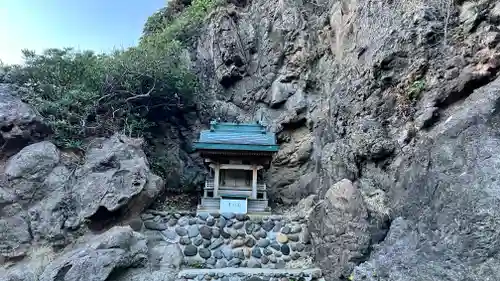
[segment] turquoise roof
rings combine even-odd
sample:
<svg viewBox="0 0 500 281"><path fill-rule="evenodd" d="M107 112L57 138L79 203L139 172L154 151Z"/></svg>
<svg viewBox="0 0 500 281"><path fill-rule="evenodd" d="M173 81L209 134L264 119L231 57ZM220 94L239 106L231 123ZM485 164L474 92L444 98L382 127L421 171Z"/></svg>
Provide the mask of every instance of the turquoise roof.
<svg viewBox="0 0 500 281"><path fill-rule="evenodd" d="M279 147L276 142L276 138L274 133L267 132L265 127L257 123L219 123L212 120L210 130L203 130L200 134L200 138L194 145L195 149L220 150L234 150L257 151L266 151L273 152L278 151Z"/></svg>

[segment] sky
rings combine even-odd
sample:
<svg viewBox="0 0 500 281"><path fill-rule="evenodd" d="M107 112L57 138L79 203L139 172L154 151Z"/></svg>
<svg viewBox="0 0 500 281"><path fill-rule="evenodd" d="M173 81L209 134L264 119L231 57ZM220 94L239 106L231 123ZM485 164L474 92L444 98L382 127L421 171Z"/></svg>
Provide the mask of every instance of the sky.
<svg viewBox="0 0 500 281"><path fill-rule="evenodd" d="M0 0L0 60L9 64L22 62L21 49L27 49L34 50L38 53L47 48L57 48L72 47L79 50L93 50L97 52L107 52L114 49L136 45L141 34L143 25L149 16L166 4L166 0Z"/></svg>

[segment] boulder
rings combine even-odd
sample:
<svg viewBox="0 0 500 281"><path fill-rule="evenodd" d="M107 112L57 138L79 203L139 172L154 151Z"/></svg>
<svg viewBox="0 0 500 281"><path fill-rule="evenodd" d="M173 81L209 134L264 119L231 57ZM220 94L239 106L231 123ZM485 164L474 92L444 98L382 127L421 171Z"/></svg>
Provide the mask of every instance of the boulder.
<svg viewBox="0 0 500 281"><path fill-rule="evenodd" d="M42 140L50 133L50 129L44 121L40 114L28 105L20 100L16 95L16 89L5 84L0 84L0 155L2 152L8 155L12 155L25 146L31 143Z"/></svg>
<svg viewBox="0 0 500 281"><path fill-rule="evenodd" d="M0 219L0 259L8 259L17 258L25 256L30 246L31 238L29 225L27 221L21 216L17 215L17 216L6 218Z"/></svg>
<svg viewBox="0 0 500 281"><path fill-rule="evenodd" d="M90 242L79 247L60 256L47 266L39 278L40 281L77 280L82 280L82 275L87 280L99 280L106 281L116 271L131 267L144 266L148 260L147 256L148 250L145 237L135 232L129 227L114 227L108 231L94 238Z"/></svg>
<svg viewBox="0 0 500 281"><path fill-rule="evenodd" d="M312 243L318 265L322 268L326 276L333 278L338 278L341 276L348 276L356 264L356 261L364 255L370 246L370 238L368 216L367 210L363 201L361 192L353 185L351 181L344 179L330 187L317 207L313 209L309 215L308 228L312 235ZM285 252L289 253L289 248Z"/></svg>

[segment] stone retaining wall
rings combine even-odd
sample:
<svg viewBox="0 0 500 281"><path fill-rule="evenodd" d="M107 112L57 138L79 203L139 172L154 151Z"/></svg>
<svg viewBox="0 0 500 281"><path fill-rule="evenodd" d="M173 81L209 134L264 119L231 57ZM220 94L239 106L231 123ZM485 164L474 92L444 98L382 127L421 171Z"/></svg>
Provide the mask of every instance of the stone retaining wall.
<svg viewBox="0 0 500 281"><path fill-rule="evenodd" d="M260 218L251 218L247 215L223 214L215 214L169 213L150 211L142 215L143 223L145 230L160 232L166 242L178 244L184 256L184 264L191 267L202 268L216 268L239 267L280 269L281 268L307 268L311 266L311 252L308 234L304 218L298 217L291 219L286 219L278 215Z"/></svg>
<svg viewBox="0 0 500 281"><path fill-rule="evenodd" d="M183 270L178 275L178 280L187 281L234 281L290 281L294 280L307 281L323 281L321 270L317 268L301 270L293 269L285 269L281 270L271 269L251 269L248 268L244 269L213 269Z"/></svg>

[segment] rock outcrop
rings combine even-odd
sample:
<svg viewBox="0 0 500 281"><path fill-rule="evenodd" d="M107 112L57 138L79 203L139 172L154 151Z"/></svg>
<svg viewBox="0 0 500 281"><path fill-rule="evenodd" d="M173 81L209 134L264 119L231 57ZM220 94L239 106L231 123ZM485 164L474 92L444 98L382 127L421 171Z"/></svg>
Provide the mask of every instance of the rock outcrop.
<svg viewBox="0 0 500 281"><path fill-rule="evenodd" d="M89 148L81 165L66 162L64 153L47 140L27 146L8 160L3 170L0 189L0 223L2 227L0 231L0 253L3 258L10 259L26 256L31 243L47 242L54 246L65 246L74 238L85 232L86 226L103 228L110 222L136 216L146 207L150 205L163 189L163 180L150 172L146 158L141 149L141 141L115 135L108 139L96 139Z"/></svg>
<svg viewBox="0 0 500 281"><path fill-rule="evenodd" d="M329 280L364 280L471 280L498 279L496 244L498 213L496 209L498 135L494 133L498 128L498 72L500 68L500 36L497 1L370 1L366 0L278 1L255 0L238 5L227 5L212 13L193 54L206 87L217 97L217 116L244 121L262 120L277 134L281 147L266 177L274 201L292 204L315 193L319 202L311 213L310 229L316 249L316 260ZM351 180L349 195L334 193L342 179Z"/></svg>
<svg viewBox="0 0 500 281"><path fill-rule="evenodd" d="M21 149L26 145L41 140L50 133L49 127L43 122L43 118L31 107L19 99L15 94L16 91L10 86L6 84L0 84L0 159L2 155L11 155Z"/></svg>

